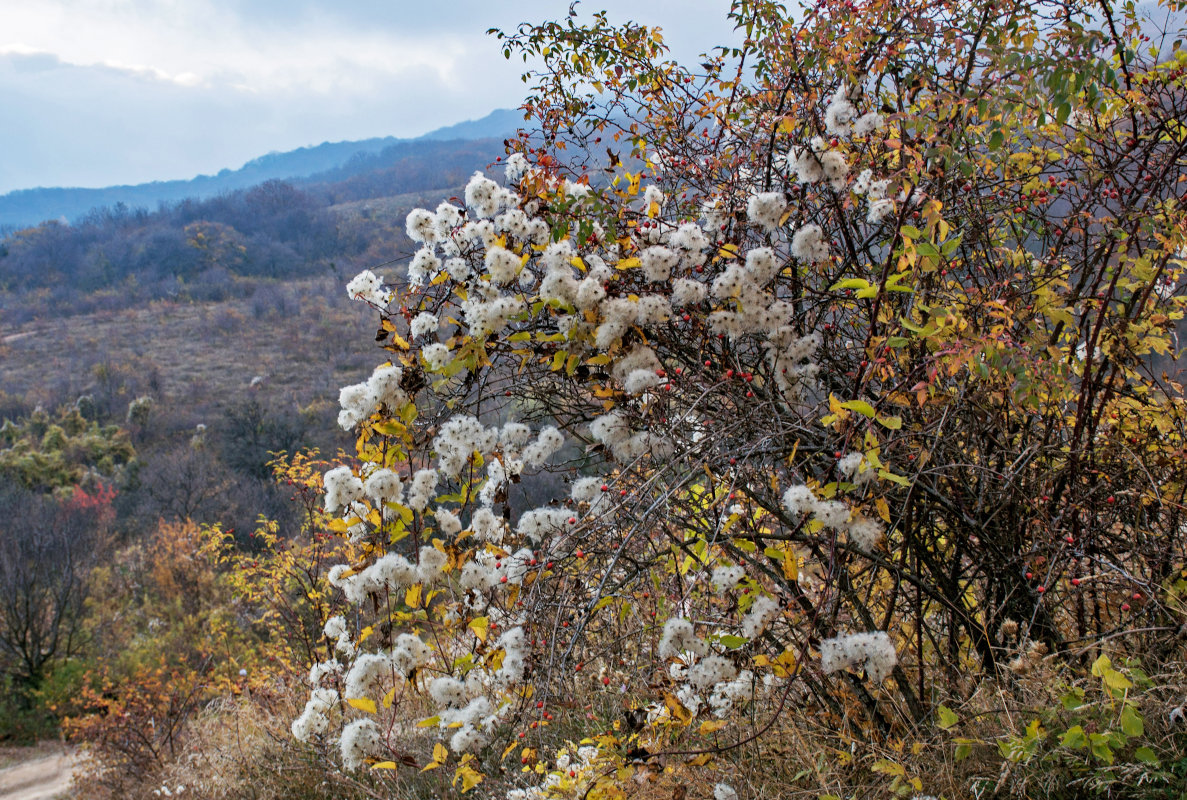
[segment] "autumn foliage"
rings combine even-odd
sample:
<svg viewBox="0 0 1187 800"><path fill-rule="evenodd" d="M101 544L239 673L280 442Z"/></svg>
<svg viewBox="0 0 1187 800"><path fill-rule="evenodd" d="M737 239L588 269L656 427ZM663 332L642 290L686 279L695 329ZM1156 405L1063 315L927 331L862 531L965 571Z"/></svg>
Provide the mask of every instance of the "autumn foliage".
<svg viewBox="0 0 1187 800"><path fill-rule="evenodd" d="M347 288L375 312L381 361L369 381L342 388L340 425L358 436L354 454L281 461L278 473L304 503L304 529L288 541L265 525L255 553L236 552L226 537L207 540L267 647L258 667L296 679L291 745L352 792L509 797L715 796L1009 793L1075 797L1080 790L1164 793L1184 784L1179 633L1184 623L1184 403L1176 350L1183 317L1187 220L1182 207L1186 55L1173 45L1181 9L1169 2L1161 42L1130 8L1039 3L823 2L792 15L776 2L734 2L729 19L741 38L690 68L668 60L660 30L575 16L497 35L507 54L529 57L528 126L494 180L476 174L463 201L409 214L407 235L422 246L396 281L364 271Z"/></svg>

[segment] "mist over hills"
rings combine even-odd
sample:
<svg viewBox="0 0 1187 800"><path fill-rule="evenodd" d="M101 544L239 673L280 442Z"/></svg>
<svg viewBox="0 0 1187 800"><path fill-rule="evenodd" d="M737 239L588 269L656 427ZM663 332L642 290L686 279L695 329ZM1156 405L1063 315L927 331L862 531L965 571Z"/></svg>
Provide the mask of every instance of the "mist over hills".
<svg viewBox="0 0 1187 800"><path fill-rule="evenodd" d="M381 137L356 141L330 142L286 152L267 154L251 160L238 169L225 169L214 175L203 175L187 180L158 181L144 184L95 188L39 188L14 191L0 197L0 233L48 220L78 221L94 209L123 206L129 209L155 210L159 205L188 199L206 200L227 192L250 188L271 180L284 180L302 185L340 181L425 157L432 148L426 149L426 143L499 139L512 135L522 123L521 111L500 109L482 118L445 127L412 139Z"/></svg>

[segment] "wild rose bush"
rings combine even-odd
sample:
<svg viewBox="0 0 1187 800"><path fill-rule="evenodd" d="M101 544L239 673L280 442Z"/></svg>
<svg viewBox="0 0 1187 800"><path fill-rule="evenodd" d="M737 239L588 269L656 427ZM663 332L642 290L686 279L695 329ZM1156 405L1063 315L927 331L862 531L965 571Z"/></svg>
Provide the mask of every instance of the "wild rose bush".
<svg viewBox="0 0 1187 800"><path fill-rule="evenodd" d="M527 108L544 137L522 140L497 179L476 173L463 201L411 212L406 231L420 246L398 286L364 271L346 289L377 310L387 359L365 383L342 388L340 426L357 434L357 458L324 474L325 508L350 555L327 578L353 610L325 621L324 659L310 666L310 700L292 730L300 741L335 743L345 770L436 769L460 791L612 795L631 770L675 754L704 760L761 737L787 709L854 717L853 730L875 736L928 719L936 690L961 694L973 674L997 675L1037 644L1057 655L1103 639L1164 656L1181 619L1183 392L1171 378L1187 228L1176 187L1183 173L1184 137L1169 135L1186 109L1183 53L1142 50L1138 22L1111 9L1102 29L1080 7L822 3L795 22L775 3L736 3L730 17L748 38L691 71L665 60L659 32L631 25L550 23L500 35L508 50L543 59ZM495 775L511 752L521 760L524 781ZM603 691L598 715L570 699ZM572 740L557 754L536 748Z"/></svg>

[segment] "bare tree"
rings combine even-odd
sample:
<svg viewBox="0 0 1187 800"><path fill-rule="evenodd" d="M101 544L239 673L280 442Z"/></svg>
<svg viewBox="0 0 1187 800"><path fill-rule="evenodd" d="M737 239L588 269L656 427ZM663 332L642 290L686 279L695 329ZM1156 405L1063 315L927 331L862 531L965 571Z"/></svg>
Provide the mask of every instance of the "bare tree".
<svg viewBox="0 0 1187 800"><path fill-rule="evenodd" d="M90 570L99 557L104 536L105 516L103 503L58 499L16 487L0 487L0 669L10 672L17 686L27 691L37 688L54 662L77 653L82 643L80 624Z"/></svg>

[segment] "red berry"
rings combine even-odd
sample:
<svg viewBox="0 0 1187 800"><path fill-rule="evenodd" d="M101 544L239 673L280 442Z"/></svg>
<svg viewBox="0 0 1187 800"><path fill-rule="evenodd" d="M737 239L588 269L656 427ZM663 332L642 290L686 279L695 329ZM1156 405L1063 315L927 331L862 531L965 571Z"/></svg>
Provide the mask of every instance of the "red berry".
<svg viewBox="0 0 1187 800"><path fill-rule="evenodd" d="M603 685L608 686L610 682L610 678L608 677L603 677L602 681Z"/></svg>
<svg viewBox="0 0 1187 800"><path fill-rule="evenodd" d="M1131 607L1130 607L1129 603L1123 603L1121 607L1122 612L1127 612L1129 611Z"/></svg>
<svg viewBox="0 0 1187 800"><path fill-rule="evenodd" d="M1076 578L1072 578L1070 582L1074 586L1079 586L1080 584L1080 579Z"/></svg>
<svg viewBox="0 0 1187 800"><path fill-rule="evenodd" d="M578 559L583 558L584 554L582 550L578 549L575 554Z"/></svg>
<svg viewBox="0 0 1187 800"><path fill-rule="evenodd" d="M609 491L609 486L605 484L602 484L600 488L601 492L605 492Z"/></svg>
<svg viewBox="0 0 1187 800"><path fill-rule="evenodd" d="M1041 594L1045 592L1045 587L1041 585L1037 587L1036 591Z"/></svg>
<svg viewBox="0 0 1187 800"><path fill-rule="evenodd" d="M1026 572L1025 575L1026 579L1029 580L1033 578L1033 573L1031 572Z"/></svg>

